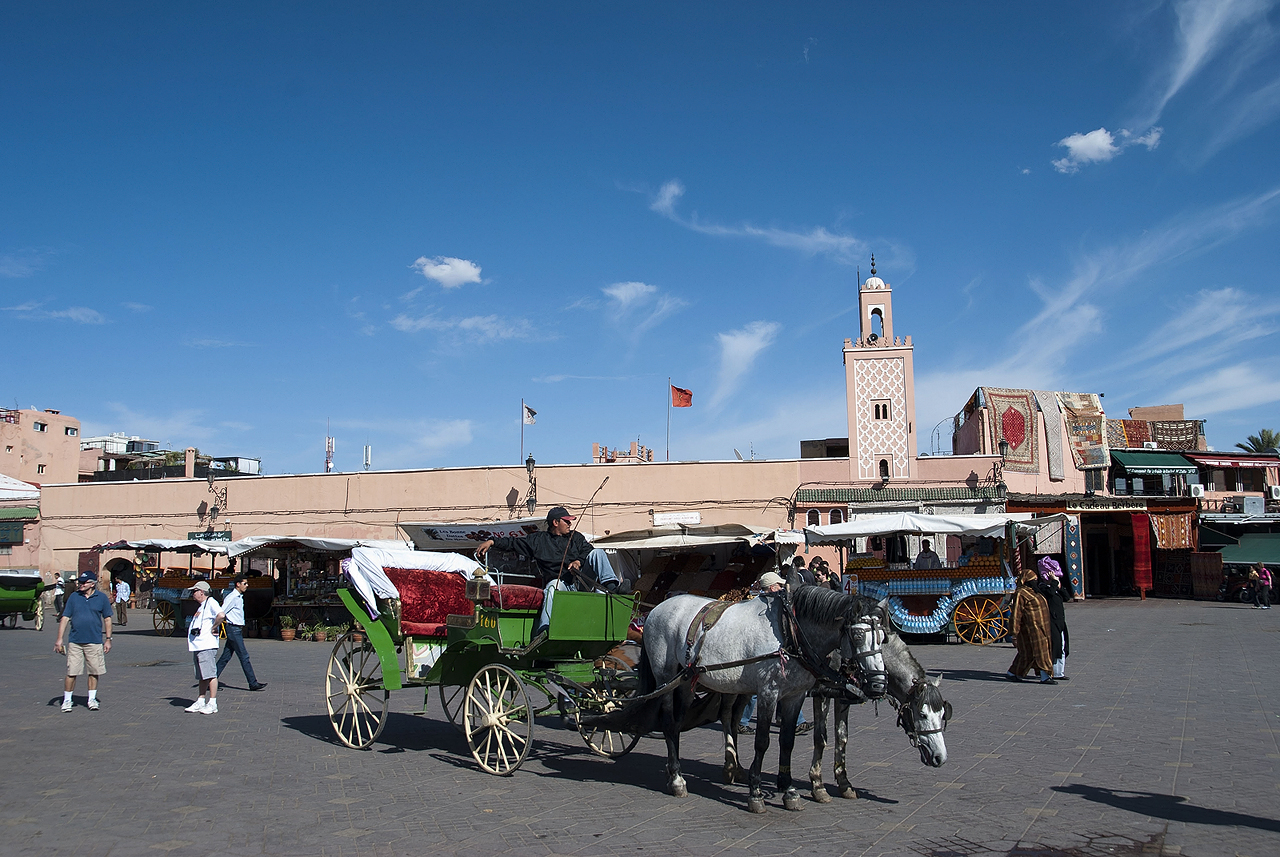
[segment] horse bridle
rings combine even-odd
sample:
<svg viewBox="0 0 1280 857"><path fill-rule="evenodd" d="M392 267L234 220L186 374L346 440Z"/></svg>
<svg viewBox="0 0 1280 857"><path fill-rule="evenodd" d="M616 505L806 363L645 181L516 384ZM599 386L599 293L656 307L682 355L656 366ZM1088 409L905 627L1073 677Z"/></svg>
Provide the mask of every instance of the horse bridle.
<svg viewBox="0 0 1280 857"><path fill-rule="evenodd" d="M942 725L935 729L917 729L917 721L922 714L916 708L923 709L923 699L916 699L919 693L924 690L925 682L917 679L905 701L896 706L898 710L897 724L903 729L913 747L919 747L920 736L942 733L946 731L947 720L945 707L942 714Z"/></svg>

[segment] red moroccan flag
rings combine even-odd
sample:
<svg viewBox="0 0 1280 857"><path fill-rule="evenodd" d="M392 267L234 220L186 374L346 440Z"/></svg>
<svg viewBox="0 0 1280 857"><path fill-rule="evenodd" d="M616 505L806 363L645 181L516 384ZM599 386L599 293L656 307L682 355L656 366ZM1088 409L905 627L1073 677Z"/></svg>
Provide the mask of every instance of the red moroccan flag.
<svg viewBox="0 0 1280 857"><path fill-rule="evenodd" d="M692 391L687 389L680 388L673 385L671 387L672 407L680 408L692 406Z"/></svg>

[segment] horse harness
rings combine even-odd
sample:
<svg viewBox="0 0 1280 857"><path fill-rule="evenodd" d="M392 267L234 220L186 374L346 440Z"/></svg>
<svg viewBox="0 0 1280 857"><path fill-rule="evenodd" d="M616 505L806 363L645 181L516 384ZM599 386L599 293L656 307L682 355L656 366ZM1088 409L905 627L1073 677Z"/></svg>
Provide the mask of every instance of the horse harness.
<svg viewBox="0 0 1280 857"><path fill-rule="evenodd" d="M889 696L890 703L898 710L897 725L903 729L913 747L919 747L920 736L942 733L946 731L947 719L944 712L942 719L942 724L938 729L916 729L917 714L915 708L923 708L923 700L918 701L914 699L920 691L924 690L925 682L918 679L914 684L906 699L902 703L898 703L894 697Z"/></svg>

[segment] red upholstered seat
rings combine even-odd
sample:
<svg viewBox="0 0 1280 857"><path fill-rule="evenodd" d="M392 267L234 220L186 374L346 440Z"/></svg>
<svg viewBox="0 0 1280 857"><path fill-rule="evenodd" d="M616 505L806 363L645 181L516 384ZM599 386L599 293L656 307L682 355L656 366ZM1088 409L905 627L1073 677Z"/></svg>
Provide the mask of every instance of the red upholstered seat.
<svg viewBox="0 0 1280 857"><path fill-rule="evenodd" d="M450 614L471 615L474 610L473 604L465 598L465 578L458 573L418 569L384 568L385 573L400 592L401 608L401 633L407 636L447 637L446 621Z"/></svg>
<svg viewBox="0 0 1280 857"><path fill-rule="evenodd" d="M531 586L515 584L492 585L490 598L486 605L497 607L507 610L538 610L542 607L545 594L543 589Z"/></svg>

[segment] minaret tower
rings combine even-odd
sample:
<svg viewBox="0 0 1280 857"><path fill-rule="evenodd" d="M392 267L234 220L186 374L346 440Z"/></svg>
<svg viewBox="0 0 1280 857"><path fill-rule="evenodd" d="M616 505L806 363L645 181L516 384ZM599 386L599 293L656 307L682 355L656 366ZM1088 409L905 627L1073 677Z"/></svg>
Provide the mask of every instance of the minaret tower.
<svg viewBox="0 0 1280 857"><path fill-rule="evenodd" d="M910 335L904 338L893 334L892 288L876 275L875 259L872 255L871 276L861 284L859 292L860 336L856 341L845 339L844 346L851 482L889 483L910 479L915 475L916 442L914 405L913 347Z"/></svg>

